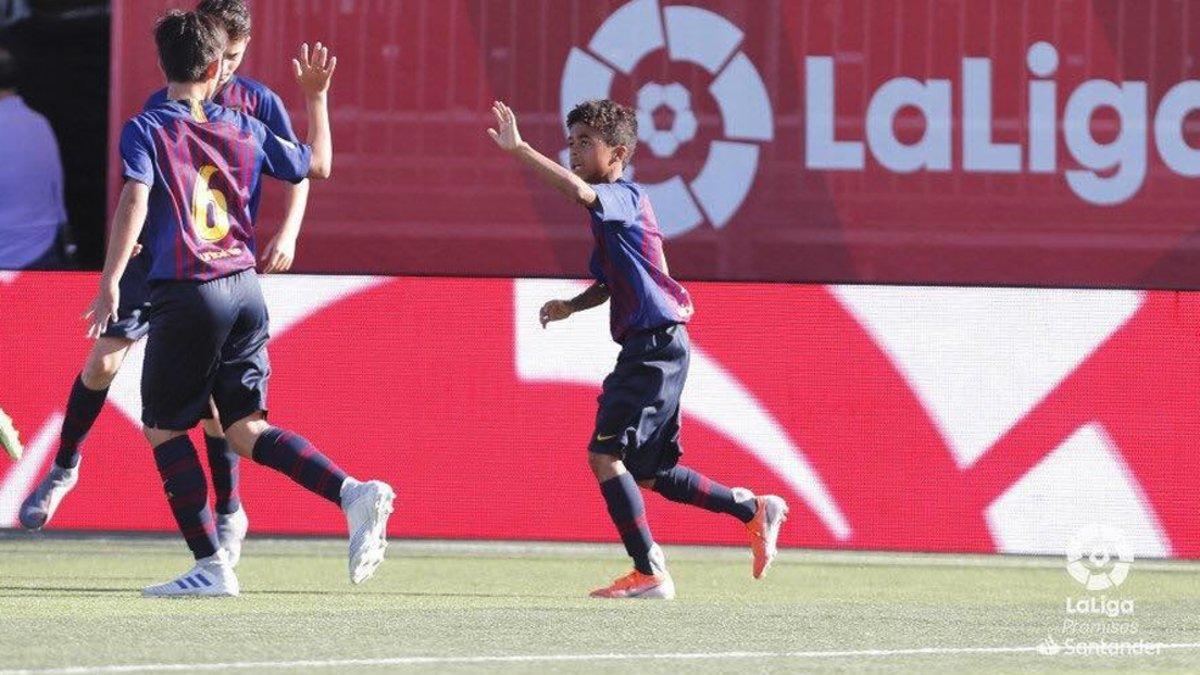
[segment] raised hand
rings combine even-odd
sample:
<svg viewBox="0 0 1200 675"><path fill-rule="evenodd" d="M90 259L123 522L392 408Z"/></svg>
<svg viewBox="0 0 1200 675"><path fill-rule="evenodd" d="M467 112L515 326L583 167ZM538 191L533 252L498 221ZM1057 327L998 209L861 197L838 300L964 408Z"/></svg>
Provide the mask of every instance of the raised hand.
<svg viewBox="0 0 1200 675"><path fill-rule="evenodd" d="M518 127L515 115L509 107L502 102L496 101L493 105L492 111L496 119L496 128L490 128L486 131L501 149L511 152L519 148L523 142Z"/></svg>
<svg viewBox="0 0 1200 675"><path fill-rule="evenodd" d="M301 46L299 57L293 60L293 67L296 81L307 96L318 96L326 93L330 86L332 77L337 64L337 58L329 55L329 48L318 42L310 53L307 42Z"/></svg>

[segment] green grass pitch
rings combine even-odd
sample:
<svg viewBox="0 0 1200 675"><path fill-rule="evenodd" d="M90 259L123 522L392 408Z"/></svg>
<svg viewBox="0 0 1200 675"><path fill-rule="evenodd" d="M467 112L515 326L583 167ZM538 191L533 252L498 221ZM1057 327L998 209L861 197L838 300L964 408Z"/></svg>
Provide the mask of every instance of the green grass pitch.
<svg viewBox="0 0 1200 675"><path fill-rule="evenodd" d="M393 542L389 557L374 579L354 588L347 579L343 541L249 539L239 571L243 594L240 598L207 600L149 600L138 597L139 587L175 576L190 565L184 546L174 539L36 537L0 532L0 671L65 672L612 672L663 672L932 671L937 672L1200 671L1200 564L1136 560L1127 582L1106 594L1109 599L1133 600L1133 613L1115 618L1067 613L1066 600L1089 597L1055 558L875 554L785 551L765 581L752 581L747 550L666 547L680 595L674 602L591 600L585 592L625 571L623 553L615 546L478 543ZM1103 640L1110 642L1163 643L1159 654L1077 655L1064 647ZM1053 656L1035 650L1049 638L1063 649Z"/></svg>

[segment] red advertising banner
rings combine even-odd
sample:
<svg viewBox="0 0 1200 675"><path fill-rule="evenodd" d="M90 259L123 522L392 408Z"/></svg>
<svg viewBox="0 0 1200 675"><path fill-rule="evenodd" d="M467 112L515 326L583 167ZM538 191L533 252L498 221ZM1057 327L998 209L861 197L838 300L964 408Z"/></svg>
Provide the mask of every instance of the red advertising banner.
<svg viewBox="0 0 1200 675"><path fill-rule="evenodd" d="M694 283L691 372L683 399L685 463L727 484L783 495L793 507L781 541L793 547L1033 553L1062 553L1074 534L1091 524L1119 530L1136 557L1200 558L1200 389L1200 293L1159 292ZM545 300L578 292L575 281L292 276L263 279L272 321L271 420L304 435L358 477L381 477L399 488L393 537L616 541L586 460L600 384L616 360L603 307L542 329L536 311ZM89 347L78 317L96 289L94 275L30 273L0 277L1 404L21 429L28 448L23 462L0 464L0 527L15 526L18 505L52 460L67 393ZM81 480L51 524L57 528L172 531L173 525L140 425L139 383L143 343L138 343L110 391L109 403L84 446ZM271 471L244 461L243 493L253 533L342 534L341 512ZM744 544L745 533L737 521L647 495L655 536L666 543Z"/></svg>
<svg viewBox="0 0 1200 675"><path fill-rule="evenodd" d="M610 96L637 108L642 129L632 177L647 185L667 236L673 271L687 279L1197 288L1200 282L1194 179L1200 175L1200 81L1196 76L1200 5L1190 0L1159 2L1106 0L1028 3L982 0L872 2L868 0L408 0L404 2L256 0L254 37L243 71L276 88L305 128L288 61L301 41L325 40L340 55L333 99L337 160L335 178L315 188L297 264L307 271L520 276L583 276L589 247L586 219L492 147L483 131L491 100L503 97L518 113L527 138L552 156L564 149L564 113L581 99ZM149 34L163 8L189 3L114 0L113 132L161 83ZM280 197L268 195L261 227L272 231L280 217Z"/></svg>

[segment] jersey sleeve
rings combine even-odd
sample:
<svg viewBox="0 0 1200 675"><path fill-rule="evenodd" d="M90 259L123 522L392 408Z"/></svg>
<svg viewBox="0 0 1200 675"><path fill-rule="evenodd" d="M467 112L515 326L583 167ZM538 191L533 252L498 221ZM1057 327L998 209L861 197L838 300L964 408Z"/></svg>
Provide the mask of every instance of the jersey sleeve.
<svg viewBox="0 0 1200 675"><path fill-rule="evenodd" d="M153 93L148 97L143 106L143 110L146 110L164 103L167 99L167 88L163 88Z"/></svg>
<svg viewBox="0 0 1200 675"><path fill-rule="evenodd" d="M154 155L153 144L145 129L134 120L130 120L124 126L121 135L119 144L122 164L122 172L125 179L139 182L152 187L154 183Z"/></svg>
<svg viewBox="0 0 1200 675"><path fill-rule="evenodd" d="M286 108L279 96L269 89L264 95L257 116L273 134L295 144L301 143L296 135Z"/></svg>
<svg viewBox="0 0 1200 675"><path fill-rule="evenodd" d="M597 194L598 200L595 206L590 209L605 222L612 223L631 224L636 220L638 212L638 196L635 190L626 185L619 183L604 183L591 185Z"/></svg>
<svg viewBox="0 0 1200 675"><path fill-rule="evenodd" d="M261 148L264 156L262 172L269 176L292 183L298 183L307 178L311 166L312 150L310 146L278 136L257 119L252 119L262 139Z"/></svg>

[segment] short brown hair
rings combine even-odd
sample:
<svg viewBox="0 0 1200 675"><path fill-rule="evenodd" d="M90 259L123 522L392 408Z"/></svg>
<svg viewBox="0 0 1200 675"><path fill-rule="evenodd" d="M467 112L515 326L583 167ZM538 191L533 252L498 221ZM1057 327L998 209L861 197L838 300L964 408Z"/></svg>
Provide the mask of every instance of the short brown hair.
<svg viewBox="0 0 1200 675"><path fill-rule="evenodd" d="M635 151L638 138L638 124L636 114L633 109L617 103L610 99L583 101L568 113L566 123L568 128L578 123L582 123L595 129L609 146L624 145L629 150L625 162L628 163Z"/></svg>
<svg viewBox="0 0 1200 675"><path fill-rule="evenodd" d="M223 24L229 40L234 41L251 37L251 14L246 0L203 0L196 6L196 11L215 17Z"/></svg>
<svg viewBox="0 0 1200 675"><path fill-rule="evenodd" d="M184 83L202 82L209 65L221 59L228 39L224 30L216 18L201 13L172 10L159 20L156 26L154 36L163 71L169 81Z"/></svg>

